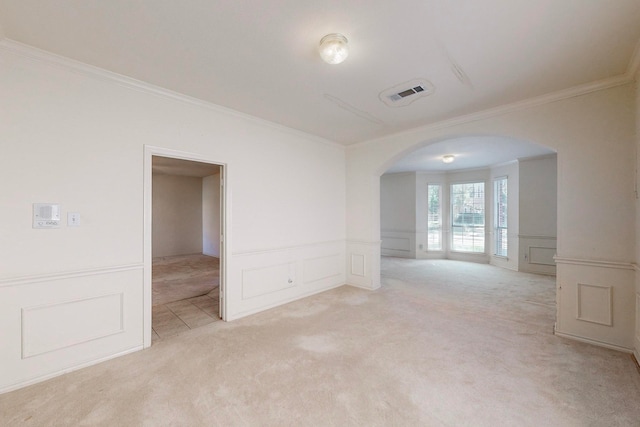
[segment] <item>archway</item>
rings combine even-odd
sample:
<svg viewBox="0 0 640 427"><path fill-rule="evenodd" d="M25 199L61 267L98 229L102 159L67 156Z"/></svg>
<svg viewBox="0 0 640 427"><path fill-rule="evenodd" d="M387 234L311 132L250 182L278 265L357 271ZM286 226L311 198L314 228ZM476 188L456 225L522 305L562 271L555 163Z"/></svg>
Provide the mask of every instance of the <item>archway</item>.
<svg viewBox="0 0 640 427"><path fill-rule="evenodd" d="M454 137L480 135L500 135L541 144L557 152L558 183L557 230L557 313L556 334L629 352L634 346L635 267L631 262L635 255L635 205L634 190L635 152L633 142L633 120L628 110L629 86L620 86L565 99L514 105L423 127L351 146L347 153L347 283L369 289L380 287L380 176L394 163L408 153L435 142ZM616 220L611 220L614 209Z"/></svg>
<svg viewBox="0 0 640 427"><path fill-rule="evenodd" d="M492 264L512 270L555 275L556 232L557 216L557 167L555 151L529 141L491 135L477 135L442 139L416 148L395 162L381 177L381 255L409 258L451 259ZM444 164L442 159L445 155L452 156L453 162Z"/></svg>

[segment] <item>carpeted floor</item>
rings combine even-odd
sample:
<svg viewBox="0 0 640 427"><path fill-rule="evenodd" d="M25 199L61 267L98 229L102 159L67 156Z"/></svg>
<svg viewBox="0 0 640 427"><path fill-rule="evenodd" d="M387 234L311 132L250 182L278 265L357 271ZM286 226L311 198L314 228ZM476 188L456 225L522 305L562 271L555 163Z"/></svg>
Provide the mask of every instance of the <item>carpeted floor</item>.
<svg viewBox="0 0 640 427"><path fill-rule="evenodd" d="M138 426L143 425L238 426L640 426L640 376L629 355L560 338L552 334L555 311L554 278L509 272L491 266L450 261L422 261L383 258L383 289L373 292L345 286L230 323L216 322L160 342L142 351L0 396L0 425L73 425Z"/></svg>

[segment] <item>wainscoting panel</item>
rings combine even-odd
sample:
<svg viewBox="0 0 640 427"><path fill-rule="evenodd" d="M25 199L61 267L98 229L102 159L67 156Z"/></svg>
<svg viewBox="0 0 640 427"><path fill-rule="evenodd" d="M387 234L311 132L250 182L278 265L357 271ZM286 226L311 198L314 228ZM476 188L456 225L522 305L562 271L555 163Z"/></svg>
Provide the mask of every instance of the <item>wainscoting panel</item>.
<svg viewBox="0 0 640 427"><path fill-rule="evenodd" d="M550 275L556 275L556 264L554 260L557 244L557 240L555 236L544 236L518 235L519 254L518 271L525 272Z"/></svg>
<svg viewBox="0 0 640 427"><path fill-rule="evenodd" d="M347 283L350 285L367 289L376 289L380 287L380 271L381 241L375 241L369 242L363 241L347 241Z"/></svg>
<svg viewBox="0 0 640 427"><path fill-rule="evenodd" d="M558 291L557 296L557 316L556 331L558 335L576 339L628 352L632 351L634 345L635 289L635 273L633 265L629 263L576 259L556 257L558 271L557 280Z"/></svg>
<svg viewBox="0 0 640 427"><path fill-rule="evenodd" d="M66 372L142 348L143 332L142 300L143 290L143 266L139 265L119 266L90 270L86 270L0 280L0 374L0 392L12 390Z"/></svg>
<svg viewBox="0 0 640 427"><path fill-rule="evenodd" d="M242 279L242 296L244 300L264 295L275 292L295 286L295 263L284 264L259 268L247 269L243 270Z"/></svg>
<svg viewBox="0 0 640 427"><path fill-rule="evenodd" d="M382 248L383 252L387 250L393 251L410 252L411 250L411 238L387 237L382 236Z"/></svg>
<svg viewBox="0 0 640 427"><path fill-rule="evenodd" d="M246 316L275 306L342 285L346 284L345 251L345 240L322 242L299 246L255 251L235 252L229 263L228 284L241 283L241 286L230 286L227 290L227 319L231 320Z"/></svg>
<svg viewBox="0 0 640 427"><path fill-rule="evenodd" d="M351 253L351 260L350 267L351 265L350 274L354 276L366 277L366 261L367 255L359 253Z"/></svg>
<svg viewBox="0 0 640 427"><path fill-rule="evenodd" d="M612 295L612 286L602 286L577 283L577 319L583 321L591 322L607 326L612 326L612 311L611 307Z"/></svg>
<svg viewBox="0 0 640 427"><path fill-rule="evenodd" d="M393 231L383 230L381 233L381 252L383 256L389 256L411 258L415 258L416 246L416 231Z"/></svg>
<svg viewBox="0 0 640 427"><path fill-rule="evenodd" d="M555 267L555 263L554 258L556 250L556 247L551 248L547 247L529 246L529 263L532 264L551 266Z"/></svg>
<svg viewBox="0 0 640 427"><path fill-rule="evenodd" d="M26 308L22 308L22 357L25 358L39 355L47 352L85 343L92 340L123 332L124 328L123 307L124 295L122 292L114 294L77 300Z"/></svg>
<svg viewBox="0 0 640 427"><path fill-rule="evenodd" d="M329 278L343 276L344 273L339 268L344 265L341 261L342 252L334 255L313 258L304 260L303 267L303 276L305 280L305 284L308 284Z"/></svg>

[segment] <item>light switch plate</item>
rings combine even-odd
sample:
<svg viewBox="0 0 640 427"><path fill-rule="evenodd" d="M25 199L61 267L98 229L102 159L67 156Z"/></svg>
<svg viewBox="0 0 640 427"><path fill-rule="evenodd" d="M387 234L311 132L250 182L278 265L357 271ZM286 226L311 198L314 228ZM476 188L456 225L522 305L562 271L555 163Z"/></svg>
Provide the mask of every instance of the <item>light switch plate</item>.
<svg viewBox="0 0 640 427"><path fill-rule="evenodd" d="M68 212L67 215L67 225L70 227L76 227L80 226L80 214L76 212Z"/></svg>

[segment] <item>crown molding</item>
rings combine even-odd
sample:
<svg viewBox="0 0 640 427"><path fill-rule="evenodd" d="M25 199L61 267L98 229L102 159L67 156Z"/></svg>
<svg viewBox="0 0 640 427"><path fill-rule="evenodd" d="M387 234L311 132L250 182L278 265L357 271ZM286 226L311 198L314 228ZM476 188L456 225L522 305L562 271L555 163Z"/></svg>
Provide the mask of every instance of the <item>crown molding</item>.
<svg viewBox="0 0 640 427"><path fill-rule="evenodd" d="M557 158L557 153L556 152L534 156L522 157L515 160L520 163L521 162L531 161L547 159L553 158Z"/></svg>
<svg viewBox="0 0 640 427"><path fill-rule="evenodd" d="M555 102L630 83L634 81L640 73L640 40L636 45L635 50L625 74L569 88L532 98L444 120L350 145L341 144L297 129L291 128L219 105L167 89L59 55L3 37L2 28L0 26L0 50L35 61L63 68L82 75L114 84L133 90L196 106L238 118L312 141L343 150L360 148L386 139L447 128Z"/></svg>
<svg viewBox="0 0 640 427"><path fill-rule="evenodd" d="M344 145L297 129L291 128L226 107L183 94L97 67L21 43L7 38L2 38L1 27L0 28L0 50L34 61L61 68L95 79L118 85L125 88L171 100L180 102L214 111L217 113L231 116L249 121L258 125L267 127L315 142L324 144L342 150L346 149Z"/></svg>
<svg viewBox="0 0 640 427"><path fill-rule="evenodd" d="M558 91L535 97L468 114L410 129L369 140L347 146L346 149L357 149L389 139L414 134L438 130L465 124L531 108L591 93L610 88L627 84L633 82L633 77L628 73L589 83L576 86Z"/></svg>

